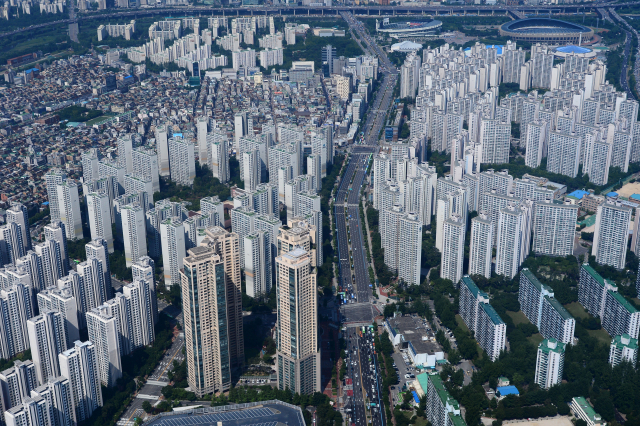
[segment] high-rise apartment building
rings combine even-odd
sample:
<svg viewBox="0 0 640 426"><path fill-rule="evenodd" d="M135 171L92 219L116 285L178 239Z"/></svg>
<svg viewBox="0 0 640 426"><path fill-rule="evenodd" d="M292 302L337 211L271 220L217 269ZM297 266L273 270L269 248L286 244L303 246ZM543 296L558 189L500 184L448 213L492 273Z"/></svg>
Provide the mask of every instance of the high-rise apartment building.
<svg viewBox="0 0 640 426"><path fill-rule="evenodd" d="M460 406L458 402L450 394L445 387L440 376L436 373L424 373L418 376L418 380L423 390L426 388L426 401L425 418L434 426L465 426L466 424L461 415ZM426 380L426 386L422 385Z"/></svg>
<svg viewBox="0 0 640 426"><path fill-rule="evenodd" d="M547 171L568 176L574 178L577 176L581 155L582 138L575 133L564 133L552 131L549 134L547 154Z"/></svg>
<svg viewBox="0 0 640 426"><path fill-rule="evenodd" d="M113 253L114 249L113 242L113 238L111 222L111 209L108 194L104 193L92 192L86 195L88 214L88 218L90 229L92 239L101 238L106 240L109 253Z"/></svg>
<svg viewBox="0 0 640 426"><path fill-rule="evenodd" d="M226 183L230 178L228 142L226 134L220 131L214 130L211 135L207 135L207 142L209 151L208 155L209 159L209 165L214 177L219 179L221 183Z"/></svg>
<svg viewBox="0 0 640 426"><path fill-rule="evenodd" d="M48 402L41 397L37 396L33 398L29 397L24 398L20 405L14 407L5 412L5 421L8 426L21 426L25 425L32 426L51 426L51 420L49 416L49 411Z"/></svg>
<svg viewBox="0 0 640 426"><path fill-rule="evenodd" d="M14 265L25 253L20 227L15 223L8 223L0 227L0 263L4 265L9 264Z"/></svg>
<svg viewBox="0 0 640 426"><path fill-rule="evenodd" d="M481 149L480 163L497 164L509 163L510 142L511 132L511 123L497 119L483 119L480 120L480 127L479 138Z"/></svg>
<svg viewBox="0 0 640 426"><path fill-rule="evenodd" d="M65 172L60 169L54 168L44 175L48 197L51 220L53 221L57 221L61 219L61 217L57 186L67 180L67 176Z"/></svg>
<svg viewBox="0 0 640 426"><path fill-rule="evenodd" d="M196 119L196 124L198 148L198 155L201 166L209 163L209 157L208 155L209 149L207 141L208 131L208 126L209 118L206 116L198 116Z"/></svg>
<svg viewBox="0 0 640 426"><path fill-rule="evenodd" d="M182 267L182 261L186 255L185 234L183 222L177 217L173 217L163 221L160 225L160 231L162 246L162 256L164 268L164 279L165 285L169 286L180 283L180 279L179 272Z"/></svg>
<svg viewBox="0 0 640 426"><path fill-rule="evenodd" d="M69 264L66 231L64 224L60 221L53 221L49 224L44 226L43 230L45 237L45 241L54 241L56 244L56 249L59 253L60 260L58 269L62 272L60 276L66 275L69 269Z"/></svg>
<svg viewBox="0 0 640 426"><path fill-rule="evenodd" d="M144 256L132 263L132 277L134 281L144 281L148 284L149 288L152 306L152 312L154 323L155 325L158 320L157 298L156 294L155 269L155 263L151 257Z"/></svg>
<svg viewBox="0 0 640 426"><path fill-rule="evenodd" d="M523 268L520 274L520 280L518 300L522 311L532 324L536 325L543 336L548 339L553 338L563 343L569 344L573 344L575 325L575 320L561 304L555 299L553 290L548 286L542 284L528 268Z"/></svg>
<svg viewBox="0 0 640 426"><path fill-rule="evenodd" d="M73 393L69 379L62 376L51 379L46 383L31 391L31 398L39 397L46 400L48 405L50 422L51 426L73 426L77 424L73 401Z"/></svg>
<svg viewBox="0 0 640 426"><path fill-rule="evenodd" d="M496 274L512 278L516 276L520 266L529 253L531 226L531 208L530 204L518 204L514 202L509 202L506 207L500 209L497 225L496 254Z"/></svg>
<svg viewBox="0 0 640 426"><path fill-rule="evenodd" d="M27 328L27 320L35 315L35 310L32 304L32 297L31 288L27 285L18 283L1 290L0 291L0 358L9 359L17 354L29 349L30 345Z"/></svg>
<svg viewBox="0 0 640 426"><path fill-rule="evenodd" d="M547 389L561 382L563 375L565 352L566 345L552 338L543 340L538 347L534 382L543 389Z"/></svg>
<svg viewBox="0 0 640 426"><path fill-rule="evenodd" d="M309 253L300 247L296 248L276 258L276 276L277 284L276 297L278 301L278 315L276 327L276 358L277 384L279 389L289 389L300 394L311 394L320 390L320 353L317 346L318 339L317 332L317 299L316 274L312 267Z"/></svg>
<svg viewBox="0 0 640 426"><path fill-rule="evenodd" d="M133 164L132 175L142 178L146 181L149 180L152 182L152 187L153 193L160 191L159 170L158 155L155 150L147 149L139 147L133 150L132 157Z"/></svg>
<svg viewBox="0 0 640 426"><path fill-rule="evenodd" d="M4 407L5 410L19 405L23 399L30 396L32 390L37 389L38 382L35 365L31 360L24 361L15 360L13 366L1 372L0 377L1 394L2 400L0 404L0 408Z"/></svg>
<svg viewBox="0 0 640 426"><path fill-rule="evenodd" d="M19 228L23 247L25 252L32 249L32 244L29 229L29 220L27 208L21 203L13 202L11 206L5 211L6 215L6 223L15 223Z"/></svg>
<svg viewBox="0 0 640 426"><path fill-rule="evenodd" d="M456 286L463 274L464 252L464 248L466 228L466 224L462 222L462 217L454 213L445 221L443 231L443 246L441 260L440 277L451 280ZM404 251L404 244L400 243L399 252ZM400 241L405 240L401 236Z"/></svg>
<svg viewBox="0 0 640 426"><path fill-rule="evenodd" d="M59 312L45 310L39 315L29 319L27 325L32 356L38 378L38 382L44 384L49 380L59 376L60 372L58 360L58 355L67 349L67 341L65 333L64 318Z"/></svg>
<svg viewBox="0 0 640 426"><path fill-rule="evenodd" d="M69 380L71 386L73 397L72 397L76 418L78 422L89 419L92 416L93 412L103 405L101 386L100 380L98 352L94 343L90 341L82 342L76 341L73 346L59 355L61 375Z"/></svg>
<svg viewBox="0 0 640 426"><path fill-rule="evenodd" d="M159 172L159 176L170 176L170 162L169 155L168 138L173 136L173 132L170 126L168 124L162 125L156 127L155 131L156 141L156 148L158 156Z"/></svg>
<svg viewBox="0 0 640 426"><path fill-rule="evenodd" d="M122 207L121 212L123 238L126 266L129 267L140 258L147 255L146 225L144 210L140 205L133 204Z"/></svg>
<svg viewBox="0 0 640 426"><path fill-rule="evenodd" d="M480 290L469 276L465 275L460 282L459 313L465 323L480 345L487 353L491 360L495 361L506 346L506 325L494 309L489 303L489 296Z"/></svg>
<svg viewBox="0 0 640 426"><path fill-rule="evenodd" d="M412 52L407 55L401 68L400 73L401 84L400 85L400 98L414 98L419 84L419 78L421 62L421 57L415 53L417 52Z"/></svg>
<svg viewBox="0 0 640 426"><path fill-rule="evenodd" d="M246 294L251 297L261 297L269 293L271 286L271 244L266 241L266 233L263 231L257 231L248 234L244 238L244 252L245 258L244 262L245 268Z"/></svg>
<svg viewBox="0 0 640 426"><path fill-rule="evenodd" d="M37 301L39 312L52 311L58 312L64 319L64 333L66 337L67 347L71 347L75 341L79 339L78 300L74 297L72 288L62 283L58 283L58 287L50 287L37 293Z"/></svg>
<svg viewBox="0 0 640 426"><path fill-rule="evenodd" d="M624 268L626 257L628 238L628 229L632 211L631 207L625 206L618 202L614 204L607 202L597 207L597 211L594 236L591 254L596 257L596 262L619 269Z"/></svg>
<svg viewBox="0 0 640 426"><path fill-rule="evenodd" d="M82 221L78 193L78 187L75 181L69 179L64 181L56 186L59 217L57 218L65 224L66 237L71 240L83 239Z"/></svg>
<svg viewBox="0 0 640 426"><path fill-rule="evenodd" d="M572 255L573 251L575 236L575 225L578 215L578 206L557 201L547 200L535 202L533 206L533 240L532 251L537 254L553 256L565 256Z"/></svg>
<svg viewBox="0 0 640 426"><path fill-rule="evenodd" d="M168 148L171 180L181 185L188 186L192 186L195 175L195 145L191 140L180 137L173 137L168 140Z"/></svg>
<svg viewBox="0 0 640 426"><path fill-rule="evenodd" d="M629 362L634 366L636 365L638 352L638 339L631 338L627 333L622 335L618 335L613 337L610 347L609 360L609 364L614 367L624 361Z"/></svg>
<svg viewBox="0 0 640 426"><path fill-rule="evenodd" d="M422 236L422 223L419 219L417 213L410 212L400 219L399 230L399 245L401 240L405 246L403 250L400 250L398 258L398 277L408 284L413 285L420 284L421 262Z"/></svg>
<svg viewBox="0 0 640 426"><path fill-rule="evenodd" d="M491 278L491 270L493 251L493 242L494 225L482 211L479 215L471 220L471 229L469 257L469 275L481 275L487 278Z"/></svg>
<svg viewBox="0 0 640 426"><path fill-rule="evenodd" d="M526 149L525 160L525 164L529 167L536 168L540 165L542 158L546 156L545 148L547 144L548 130L548 125L546 121L540 121L536 120L527 124L525 134L520 136L524 138L524 144Z"/></svg>
<svg viewBox="0 0 640 426"><path fill-rule="evenodd" d="M248 191L254 191L261 182L262 168L262 162L260 158L260 152L257 150L253 150L247 151L241 153L242 158L243 170L242 176L244 183L244 188Z"/></svg>
<svg viewBox="0 0 640 426"><path fill-rule="evenodd" d="M87 312L86 317L89 340L95 345L96 353L96 360L100 381L105 387L112 387L122 375L122 366L120 352L120 342L117 319L108 313L108 308L102 305Z"/></svg>

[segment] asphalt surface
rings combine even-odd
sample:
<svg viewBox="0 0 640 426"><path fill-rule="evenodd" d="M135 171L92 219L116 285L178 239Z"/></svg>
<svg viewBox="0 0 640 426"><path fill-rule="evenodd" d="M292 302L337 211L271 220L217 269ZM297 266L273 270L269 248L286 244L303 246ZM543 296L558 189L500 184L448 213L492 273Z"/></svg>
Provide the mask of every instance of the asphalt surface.
<svg viewBox="0 0 640 426"><path fill-rule="evenodd" d="M384 426L384 410L380 410L380 381L378 373L378 368L372 334L369 327L365 327L366 332L360 336L362 328L351 327L347 329L347 344L348 358L347 376L352 380L353 390L353 396L348 398L345 410L351 425L364 426L371 420L371 426Z"/></svg>

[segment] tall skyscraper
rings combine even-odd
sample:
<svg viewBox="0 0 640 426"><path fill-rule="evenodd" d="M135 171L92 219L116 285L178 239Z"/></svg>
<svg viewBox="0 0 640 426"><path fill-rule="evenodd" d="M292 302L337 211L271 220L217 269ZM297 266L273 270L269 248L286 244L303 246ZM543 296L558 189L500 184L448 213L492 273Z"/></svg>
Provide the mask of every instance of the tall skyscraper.
<svg viewBox="0 0 640 426"><path fill-rule="evenodd" d="M82 342L76 341L73 347L62 353L59 356L61 375L69 380L73 395L73 405L78 422L89 419L95 410L103 405L99 368L99 356L94 343L90 341Z"/></svg>
<svg viewBox="0 0 640 426"><path fill-rule="evenodd" d="M169 125L161 125L156 127L156 149L158 154L159 174L161 176L170 176L170 164L169 155L168 138L172 137L173 133ZM169 131L172 134L169 137Z"/></svg>
<svg viewBox="0 0 640 426"><path fill-rule="evenodd" d="M35 367L39 383L45 384L48 380L59 376L60 372L58 360L58 355L67 349L67 343L64 324L64 318L59 312L46 310L39 315L29 319L27 325L32 356Z"/></svg>
<svg viewBox="0 0 640 426"><path fill-rule="evenodd" d="M209 149L209 166L215 178L218 178L221 183L226 183L230 178L228 142L226 134L221 131L214 130L212 134L207 136L207 141Z"/></svg>
<svg viewBox="0 0 640 426"><path fill-rule="evenodd" d="M494 229L494 225L484 212L482 212L471 220L471 229L469 257L469 275L481 275L487 278L491 278L491 269L493 248L492 244Z"/></svg>
<svg viewBox="0 0 640 426"><path fill-rule="evenodd" d="M312 268L309 253L300 247L296 248L276 258L276 274L277 286L276 295L278 302L278 315L276 327L276 365L278 384L278 388L282 390L286 389L303 394L311 394L320 390L320 353L317 346L318 337L317 332L317 298L316 275Z"/></svg>
<svg viewBox="0 0 640 426"><path fill-rule="evenodd" d="M122 375L122 366L120 352L120 342L118 330L118 326L116 318L109 314L107 308L102 305L87 312L86 317L89 340L95 345L96 353L96 361L98 369L100 381L105 387L112 387Z"/></svg>
<svg viewBox="0 0 640 426"><path fill-rule="evenodd" d="M86 195L89 222L90 230L92 239L101 238L106 240L109 253L113 253L114 249L111 221L111 211L108 194L93 192Z"/></svg>
<svg viewBox="0 0 640 426"><path fill-rule="evenodd" d="M560 384L563 376L564 361L565 355L565 344L554 339L545 339L539 344L538 348L534 381L543 389L548 389L555 385Z"/></svg>
<svg viewBox="0 0 640 426"><path fill-rule="evenodd" d="M68 179L57 185L56 189L57 193L57 200L59 212L59 218L52 218L52 220L58 219L64 223L67 238L71 240L78 240L84 237L83 233L78 191L78 187L75 181Z"/></svg>
<svg viewBox="0 0 640 426"><path fill-rule="evenodd" d="M162 256L164 268L164 279L165 285L169 286L180 283L179 271L182 269L182 259L186 256L185 235L183 222L177 217L173 217L163 221L160 225L160 230L162 245Z"/></svg>
<svg viewBox="0 0 640 426"><path fill-rule="evenodd" d="M260 297L268 294L271 287L271 252L270 254L271 245L266 238L266 233L263 231L256 231L248 234L244 238L244 252L245 258L244 262L245 268L246 294L251 297Z"/></svg>
<svg viewBox="0 0 640 426"><path fill-rule="evenodd" d="M199 161L201 165L208 164L209 161L208 152L209 149L207 141L208 131L208 122L209 120L207 116L198 116L196 119L197 139L198 143L198 151Z"/></svg>
<svg viewBox="0 0 640 426"><path fill-rule="evenodd" d="M123 237L126 266L129 267L140 258L147 255L146 224L144 210L141 206L133 204L122 207L121 213Z"/></svg>
<svg viewBox="0 0 640 426"><path fill-rule="evenodd" d="M158 320L157 297L156 293L155 270L155 263L152 258L146 256L138 258L138 261L132 263L132 275L134 282L138 280L147 282L151 293L152 312L154 323L155 325Z"/></svg>
<svg viewBox="0 0 640 426"><path fill-rule="evenodd" d="M611 203L607 202L597 207L597 211L594 236L591 254L596 257L598 263L612 266L618 269L624 268L626 257L628 238L628 229L632 211L631 207L625 206L620 203Z"/></svg>

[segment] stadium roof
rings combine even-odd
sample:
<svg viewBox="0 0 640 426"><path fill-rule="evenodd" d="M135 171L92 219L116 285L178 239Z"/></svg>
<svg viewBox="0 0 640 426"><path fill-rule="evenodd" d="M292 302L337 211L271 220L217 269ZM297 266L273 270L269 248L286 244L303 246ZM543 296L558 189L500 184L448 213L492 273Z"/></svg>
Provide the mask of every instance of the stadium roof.
<svg viewBox="0 0 640 426"><path fill-rule="evenodd" d="M587 53L591 51L591 49L580 46L571 45L567 45L567 46L558 47L556 50L560 52L567 53Z"/></svg>

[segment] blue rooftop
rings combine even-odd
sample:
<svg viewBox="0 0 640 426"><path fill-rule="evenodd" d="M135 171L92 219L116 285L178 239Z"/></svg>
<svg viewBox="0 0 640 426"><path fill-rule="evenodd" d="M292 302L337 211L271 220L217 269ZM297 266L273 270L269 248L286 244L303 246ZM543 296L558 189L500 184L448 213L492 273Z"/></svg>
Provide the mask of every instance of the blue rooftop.
<svg viewBox="0 0 640 426"><path fill-rule="evenodd" d="M498 55L502 55L503 51L503 45L486 45L486 48L495 48L497 49L497 53ZM472 49L469 47L463 50L466 52L468 52Z"/></svg>
<svg viewBox="0 0 640 426"><path fill-rule="evenodd" d="M420 400L418 395L416 391L414 391L416 390L412 391L412 394L415 402L418 404L420 403Z"/></svg>
<svg viewBox="0 0 640 426"><path fill-rule="evenodd" d="M591 49L579 46L571 45L567 45L569 46L565 46L557 48L556 50L563 53L575 53L580 54L587 53L591 51Z"/></svg>
<svg viewBox="0 0 640 426"><path fill-rule="evenodd" d="M605 195L608 197L618 197L618 194L615 192L610 192Z"/></svg>
<svg viewBox="0 0 640 426"><path fill-rule="evenodd" d="M628 198L636 200L640 200L640 194L633 194Z"/></svg>
<svg viewBox="0 0 640 426"><path fill-rule="evenodd" d="M584 196L589 194L589 192L588 191L580 190L576 190L569 194L568 195L568 196L573 197L579 200L581 200Z"/></svg>
<svg viewBox="0 0 640 426"><path fill-rule="evenodd" d="M497 387L496 390L496 395L499 396L515 395L519 395L519 391L518 390L515 386L511 385L509 386L505 386Z"/></svg>

